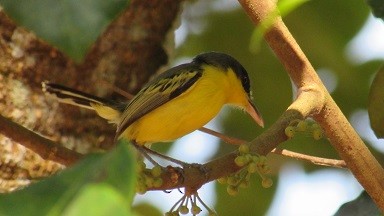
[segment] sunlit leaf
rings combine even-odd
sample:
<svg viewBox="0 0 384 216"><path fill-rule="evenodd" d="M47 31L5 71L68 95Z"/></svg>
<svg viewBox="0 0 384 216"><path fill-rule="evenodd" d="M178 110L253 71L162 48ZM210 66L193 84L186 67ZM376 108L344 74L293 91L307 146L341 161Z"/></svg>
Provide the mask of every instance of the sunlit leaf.
<svg viewBox="0 0 384 216"><path fill-rule="evenodd" d="M154 216L162 216L165 214L158 209L149 203L140 203L136 205L134 205L132 209L134 213L138 216L149 216L147 215Z"/></svg>
<svg viewBox="0 0 384 216"><path fill-rule="evenodd" d="M130 212L130 206L134 194L135 174L135 161L125 142L120 144L113 150L104 154L90 155L73 167L67 169L57 175L10 194L0 194L0 215L48 215L53 216L74 213L89 213L85 215L106 215L105 212L113 212L119 215ZM97 213L92 207L98 209Z"/></svg>
<svg viewBox="0 0 384 216"><path fill-rule="evenodd" d="M105 183L92 183L87 185L81 189L76 197L72 201L61 215L63 216L86 215L95 215L106 216L110 215L117 216L127 216L132 215L127 207L126 199L120 193L117 189Z"/></svg>
<svg viewBox="0 0 384 216"><path fill-rule="evenodd" d="M375 78L371 86L369 97L368 114L369 112L370 123L373 130L378 138L383 138L384 136L384 67L381 67L381 68L377 73Z"/></svg>
<svg viewBox="0 0 384 216"><path fill-rule="evenodd" d="M110 1L98 0L84 0L80 1L74 0L31 0L1 0L0 4L9 15L20 24L35 32L38 36L46 40L59 48L74 59L80 61L83 57L92 43L93 43L105 27L127 4L128 0L114 0Z"/></svg>

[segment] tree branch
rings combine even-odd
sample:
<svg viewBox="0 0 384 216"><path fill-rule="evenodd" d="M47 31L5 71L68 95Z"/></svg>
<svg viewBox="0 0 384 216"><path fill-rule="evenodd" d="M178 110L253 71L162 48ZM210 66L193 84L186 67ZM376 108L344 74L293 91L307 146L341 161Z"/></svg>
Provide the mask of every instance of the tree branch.
<svg viewBox="0 0 384 216"><path fill-rule="evenodd" d="M180 6L183 1L165 0L156 0L148 1L132 0L127 8L117 19L112 22L94 44L87 54L83 64L80 66L79 71L84 71L86 78L92 83L99 81L101 76L108 80L108 82L120 87L129 92L136 93L161 66L165 65L168 61L168 53L166 53L174 47L166 47L167 37L169 31L172 35L175 21L180 12ZM93 86L93 90L98 90Z"/></svg>
<svg viewBox="0 0 384 216"><path fill-rule="evenodd" d="M369 194L380 209L384 211L384 170L371 153L357 134L327 91L308 60L284 24L279 16L273 25L268 31L264 37L277 56L286 68L289 75L296 86L299 90L299 98L304 94L308 94L308 98L312 106L311 110L307 110L321 126L325 132L331 143L357 179ZM275 10L276 6L274 1L268 0L259 1L257 0L239 0L244 9L255 24L258 25L267 17L269 13ZM301 111L300 107L289 107Z"/></svg>
<svg viewBox="0 0 384 216"><path fill-rule="evenodd" d="M340 168L348 168L343 160L339 160L333 159L324 158L313 156L308 155L295 152L284 149L276 148L273 151L272 149L272 153L279 154L284 156L293 158L301 160L308 162L310 162L317 165L333 167Z"/></svg>
<svg viewBox="0 0 384 216"><path fill-rule="evenodd" d="M55 143L50 140L39 135L23 127L0 115L0 133L11 139L16 142L20 143L24 146L28 148L36 153L44 159L54 161L64 165L69 166L75 164L78 160L82 158L82 155L74 151L72 151L62 146Z"/></svg>

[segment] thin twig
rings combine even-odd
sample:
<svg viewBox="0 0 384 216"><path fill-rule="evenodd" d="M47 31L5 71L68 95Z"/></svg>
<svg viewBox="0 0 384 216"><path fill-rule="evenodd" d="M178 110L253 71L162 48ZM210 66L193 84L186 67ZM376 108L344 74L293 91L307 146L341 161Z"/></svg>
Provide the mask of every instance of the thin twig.
<svg viewBox="0 0 384 216"><path fill-rule="evenodd" d="M348 168L343 160L330 159L313 156L308 155L299 153L284 149L276 148L270 152L284 156L301 160L309 162L318 165L334 167L341 168ZM238 145L244 144L249 142L244 140L228 136L213 130L204 127L199 129L199 130L203 132L219 138L225 142L229 144Z"/></svg>
<svg viewBox="0 0 384 216"><path fill-rule="evenodd" d="M284 149L276 148L271 152L273 153L301 160L305 161L310 162L317 165L333 167L346 169L347 167L345 161L341 160L324 158L313 156L308 155L295 152Z"/></svg>

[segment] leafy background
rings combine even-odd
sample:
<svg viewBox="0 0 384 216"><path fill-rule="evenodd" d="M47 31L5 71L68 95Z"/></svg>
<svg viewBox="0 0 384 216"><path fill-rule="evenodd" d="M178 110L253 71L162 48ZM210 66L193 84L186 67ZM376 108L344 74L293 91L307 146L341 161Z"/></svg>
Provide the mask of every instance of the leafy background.
<svg viewBox="0 0 384 216"><path fill-rule="evenodd" d="M314 0L305 2L284 17L284 21L331 92L334 99L348 118L352 117L355 127L367 129L367 110L370 86L375 73L382 63L382 59L363 61L357 61L351 55L349 47L351 41L361 29L370 14L369 8L363 0ZM266 121L266 127L270 126L289 105L293 97L292 88L289 78L281 65L265 42L253 37L255 30L249 19L236 2L215 0L187 2L182 17L181 26L177 32L174 64L184 61L201 52L213 50L229 53L240 61L251 75L255 100ZM104 1L100 0L74 1L76 0L60 1L47 0L27 1L0 0L0 4L19 23L34 31L38 35L59 48L74 59L80 61L87 50L107 24L129 3L123 0ZM220 215L263 215L268 212L280 212L269 209L273 200L280 200L276 189L285 182L278 174L288 164L303 168L308 175L318 175L325 181L336 181L336 176L341 173L347 175L347 171L325 168L277 156L271 154L269 164L273 169L274 187L267 189L262 188L258 177L254 177L250 188L241 191L237 197L231 197L227 194L225 186L210 183L208 192L203 193L203 199L208 199ZM240 112L230 111L226 109L212 125L229 135L250 140L262 132L247 116ZM317 142L307 135L302 135L284 143L283 147L295 151L330 158L338 158L337 154L325 138ZM196 139L202 134L195 134L184 140L193 140L189 147L203 150L195 155L201 156L209 149L213 149L211 155L200 158L193 156L192 162L200 162L233 150L235 147L222 143L216 145L217 140ZM147 202L141 195L135 203L136 212L146 215L154 215L162 213L157 208L166 209L172 206L154 206L148 202L158 203L172 196L181 197L179 193L165 194L158 192L152 192L146 196L154 198ZM383 165L384 159L382 151L370 145L373 141L377 143L376 138L369 138L366 142ZM174 150L173 145L171 151L178 152L175 157L181 158L188 157L188 150ZM355 191L359 191L352 177L342 179ZM172 147L168 146L155 148L164 151ZM338 209L329 207L331 214ZM188 145L177 142L176 147ZM284 206L287 213L291 212L288 206ZM293 211L296 216L300 213L299 209ZM305 200L315 200L310 197L304 197ZM350 199L359 196L357 192ZM290 192L300 194L300 190ZM331 197L321 197L325 201ZM320 201L317 205L323 208ZM302 203L303 209L306 204Z"/></svg>

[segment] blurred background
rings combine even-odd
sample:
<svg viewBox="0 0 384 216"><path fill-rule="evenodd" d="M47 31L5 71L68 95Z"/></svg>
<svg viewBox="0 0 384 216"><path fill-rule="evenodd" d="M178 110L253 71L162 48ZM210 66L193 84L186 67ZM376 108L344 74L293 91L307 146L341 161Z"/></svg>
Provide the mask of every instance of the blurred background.
<svg viewBox="0 0 384 216"><path fill-rule="evenodd" d="M384 162L384 142L376 138L370 128L367 110L369 88L375 73L382 63L384 56L384 25L382 21L373 17L364 0L313 0L303 2L283 17L284 21L318 73L336 102L380 162ZM186 1L180 20L180 24L175 33L175 48L169 52L172 57L171 66L190 61L196 54L207 51L219 51L227 53L239 60L247 70L251 77L254 100L263 115L267 129L284 112L295 96L289 77L266 43L257 36L255 28L237 1L211 0L207 1ZM272 170L271 176L274 181L272 188L265 189L261 185L261 179L256 174L252 178L250 188L240 190L239 194L233 198L226 191L226 186L213 182L205 185L199 191L201 198L221 215L333 215L342 204L356 198L364 190L350 173L346 170L322 167L276 155L270 154L267 161ZM189 162L203 163L234 150L237 146L232 146L201 132L195 132L167 145L155 146L155 150L166 151L168 155ZM255 125L251 118L240 111L226 108L206 126L233 137L251 140L265 130ZM298 152L316 156L337 159L338 155L326 138L317 141L309 134L301 134L280 146ZM152 214L160 214L168 210L183 195L175 189L172 193L148 192L144 195L137 195L134 204L142 212L153 210ZM99 32L95 31L91 36L83 35L82 31L89 33L86 29L94 26L86 25L81 29L68 34L78 39L54 39L46 38L74 58L79 58ZM10 1L1 0L0 4L7 10L16 15L17 19L45 38L40 29L50 33L59 30L45 18L44 26L29 26L27 13L29 5L20 7ZM102 29L107 23L105 18L88 8L80 10L83 15ZM127 1L110 1L115 14ZM59 28L60 31L71 32L74 28ZM65 25L72 25L69 20ZM33 20L34 24L42 22Z"/></svg>

